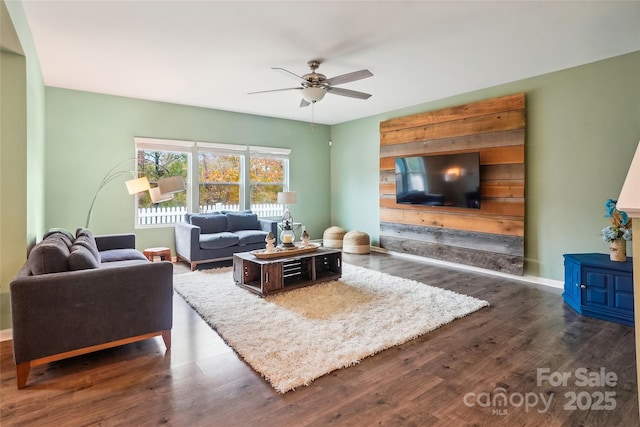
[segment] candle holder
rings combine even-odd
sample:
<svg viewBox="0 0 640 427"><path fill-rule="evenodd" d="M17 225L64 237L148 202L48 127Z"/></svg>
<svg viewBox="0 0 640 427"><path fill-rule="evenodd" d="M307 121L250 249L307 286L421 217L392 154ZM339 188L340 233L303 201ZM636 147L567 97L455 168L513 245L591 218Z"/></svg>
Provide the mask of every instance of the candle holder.
<svg viewBox="0 0 640 427"><path fill-rule="evenodd" d="M293 232L290 220L287 218L283 221L282 232L280 238L282 245L285 249L290 249L295 248L294 242L295 238L295 233Z"/></svg>

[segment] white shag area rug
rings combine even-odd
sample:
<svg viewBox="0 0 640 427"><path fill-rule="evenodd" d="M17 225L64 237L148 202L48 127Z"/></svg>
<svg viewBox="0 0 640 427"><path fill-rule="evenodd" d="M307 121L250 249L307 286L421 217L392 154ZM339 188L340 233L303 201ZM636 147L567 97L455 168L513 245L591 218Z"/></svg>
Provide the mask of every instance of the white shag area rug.
<svg viewBox="0 0 640 427"><path fill-rule="evenodd" d="M363 358L408 341L488 305L486 301L375 271L343 263L343 272L340 280L313 285L263 298L235 285L230 268L197 271L174 276L174 288L235 351L281 393L309 384L315 379L332 371L356 364Z"/></svg>

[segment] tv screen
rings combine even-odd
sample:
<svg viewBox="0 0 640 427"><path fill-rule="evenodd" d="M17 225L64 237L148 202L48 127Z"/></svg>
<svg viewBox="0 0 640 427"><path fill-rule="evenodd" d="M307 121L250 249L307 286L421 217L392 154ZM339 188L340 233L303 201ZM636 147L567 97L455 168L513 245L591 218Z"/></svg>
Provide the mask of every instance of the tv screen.
<svg viewBox="0 0 640 427"><path fill-rule="evenodd" d="M396 203L401 204L410 204L430 206L440 206L470 208L480 209L480 165L478 152L466 153L399 158L395 158L396 195Z"/></svg>

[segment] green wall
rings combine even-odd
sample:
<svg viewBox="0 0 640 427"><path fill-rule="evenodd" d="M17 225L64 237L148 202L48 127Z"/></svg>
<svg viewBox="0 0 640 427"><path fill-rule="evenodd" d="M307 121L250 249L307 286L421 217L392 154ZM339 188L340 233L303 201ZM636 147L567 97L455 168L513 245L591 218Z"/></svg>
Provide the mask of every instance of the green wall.
<svg viewBox="0 0 640 427"><path fill-rule="evenodd" d="M321 238L323 230L329 225L330 213L329 138L330 128L326 126L244 114L47 87L46 92L46 133L47 137L46 158L46 227L62 227L72 230L84 225L90 202L100 181L107 172L119 162L134 156L134 136L222 143L283 147L291 149L290 188L298 192L298 203L290 208L295 220L306 225L312 238ZM138 248L154 246L174 246L173 226L134 229L134 198L125 191L123 177L121 181L111 183L100 192L94 209L91 228L97 234L129 232L136 232Z"/></svg>
<svg viewBox="0 0 640 427"><path fill-rule="evenodd" d="M9 284L26 259L28 249L44 232L44 85L38 58L21 2L0 3L2 30L0 61L0 167L0 329L10 328Z"/></svg>
<svg viewBox="0 0 640 427"><path fill-rule="evenodd" d="M640 134L640 52L357 120L332 127L236 113L53 88L45 88L36 52L21 1L3 2L3 28L7 15L24 52L2 51L0 69L1 146L0 265L0 328L10 327L8 295L10 281L25 260L28 248L50 227L75 228L84 224L90 201L101 178L115 164L133 155L133 136L140 136L291 148L291 187L298 192L299 202L291 208L296 220L305 223L313 238L319 238L330 223L369 232L375 245L378 241L378 177L379 121L518 92L527 94L527 177L526 274L546 278L562 280L562 254L570 252L607 252L607 245L600 240L600 229L607 224L603 208L605 199L618 196ZM134 229L134 201L117 181L102 190L94 211L93 228L96 233L137 232L139 248L160 245L173 246L173 228Z"/></svg>
<svg viewBox="0 0 640 427"><path fill-rule="evenodd" d="M379 178L379 123L389 119L520 92L526 92L527 112L526 155L527 167L525 250L525 274L549 279L563 280L563 254L581 252L608 252L608 245L600 239L600 230L610 223L603 217L605 199L618 197L640 137L640 51L627 55L403 109L334 126L331 130L332 147L331 158L332 183L331 192L332 209L331 214L332 223L349 229L359 229L370 234L373 243L378 245L379 231L378 182ZM628 244L628 256L633 251Z"/></svg>

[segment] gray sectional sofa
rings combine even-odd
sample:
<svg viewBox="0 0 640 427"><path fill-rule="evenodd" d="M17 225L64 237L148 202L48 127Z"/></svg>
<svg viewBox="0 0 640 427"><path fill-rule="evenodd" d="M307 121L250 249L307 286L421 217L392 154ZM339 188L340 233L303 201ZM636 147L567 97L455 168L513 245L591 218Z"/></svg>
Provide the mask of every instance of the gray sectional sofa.
<svg viewBox="0 0 640 427"><path fill-rule="evenodd" d="M264 249L266 245L265 239L270 231L277 237L277 221L258 218L257 214L247 211L240 212L216 212L204 214L186 214L185 222L175 223L175 240L177 257L189 263L192 270L195 270L198 264L229 259L236 253Z"/></svg>
<svg viewBox="0 0 640 427"><path fill-rule="evenodd" d="M41 242L32 248L27 260L10 285L14 361L16 365L18 388L25 387L31 367L58 360L161 335L167 348L171 346L173 280L173 265L169 262L150 263L135 247L135 234L95 236L88 229L79 229L75 235L63 230L55 230L46 234Z"/></svg>

